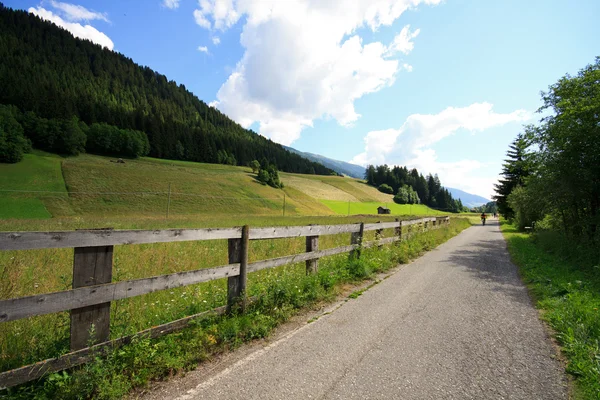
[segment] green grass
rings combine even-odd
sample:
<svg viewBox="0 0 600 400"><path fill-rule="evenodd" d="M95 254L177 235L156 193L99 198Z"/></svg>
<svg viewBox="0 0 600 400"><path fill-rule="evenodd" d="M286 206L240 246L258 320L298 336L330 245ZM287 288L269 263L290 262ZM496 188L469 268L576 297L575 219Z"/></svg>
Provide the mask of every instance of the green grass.
<svg viewBox="0 0 600 400"><path fill-rule="evenodd" d="M231 215L288 216L348 214L348 201L351 201L350 214L376 214L377 206L387 204L395 215L434 215L441 214L422 205L404 206L393 204L391 195L384 194L360 180L334 176L322 176L281 173L281 179L285 186L284 191L259 184L249 168L149 158L126 160L124 164L110 162L112 158L86 154L75 157L64 158L37 151L16 164L0 164L0 189L25 192L0 192L0 219L17 218L62 218L71 217L90 218L108 215L122 219L145 217L154 218L181 216L203 215L209 218ZM27 191L44 192L50 193L28 193Z"/></svg>
<svg viewBox="0 0 600 400"><path fill-rule="evenodd" d="M148 381L190 369L213 354L235 347L246 341L266 336L277 326L299 310L319 302L328 301L337 296L345 285L367 279L400 263L404 263L443 242L470 225L465 219L453 219L449 227L418 234L396 245L363 250L361 260L349 260L344 254L319 260L319 273L307 277L304 262L253 273L248 276L248 294L259 298L246 314L205 320L184 331L155 340L144 338L88 365L67 373L61 373L12 389L8 393L9 398L120 398L133 388L146 385ZM114 302L111 308L111 337L117 337L223 305L226 301L226 279L146 295ZM121 246L115 248L113 276L114 281L207 267L225 263L227 258L227 241L207 241ZM72 250L60 249L0 253L0 298L6 298L69 289L71 277ZM0 371L66 353L68 349L69 318L67 313L59 313L0 324ZM301 238L251 242L250 261L304 252L305 241ZM319 244L322 249L348 244L349 234L322 236ZM286 224L311 221L304 217L296 219L292 218L262 219L263 224ZM313 217L312 221L329 222L349 222L358 218L328 217ZM383 236L393 235L393 229L383 231ZM372 240L374 232L369 232L364 240ZM382 219L362 217L364 221ZM259 225L259 217L253 217L255 224ZM27 228L31 222L22 222Z"/></svg>
<svg viewBox="0 0 600 400"><path fill-rule="evenodd" d="M597 245L567 238L557 233L546 232L530 235L517 232L513 225L503 224L502 228L513 261L519 266L522 277L536 300L536 306L542 310L542 317L551 326L567 360L567 370L575 379L575 399L600 399L600 251Z"/></svg>
<svg viewBox="0 0 600 400"><path fill-rule="evenodd" d="M391 211L392 215L446 215L449 213L444 213L430 208L424 205L419 204L411 205L400 205L392 202L388 203L374 202L353 202L329 200L321 200L321 202L337 214L342 215L349 215L360 214L364 215L373 214L377 214L377 208L380 206L388 207Z"/></svg>
<svg viewBox="0 0 600 400"><path fill-rule="evenodd" d="M61 157L37 151L33 154L26 154L21 162L14 164L0 164L0 219L14 218L19 219L44 219L52 216L46 207L44 199L59 198L66 198L67 192L61 170ZM34 193L39 191L54 192L50 194ZM27 191L31 193L18 193L10 191Z"/></svg>

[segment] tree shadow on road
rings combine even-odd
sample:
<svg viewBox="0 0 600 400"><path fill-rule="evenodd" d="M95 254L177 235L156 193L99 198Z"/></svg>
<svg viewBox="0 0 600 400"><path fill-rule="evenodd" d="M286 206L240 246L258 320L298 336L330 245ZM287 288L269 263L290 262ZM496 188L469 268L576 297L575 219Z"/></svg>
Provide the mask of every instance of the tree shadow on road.
<svg viewBox="0 0 600 400"><path fill-rule="evenodd" d="M510 260L506 246L506 242L498 240L483 240L475 242L468 246L468 251L464 246L456 250L449 255L448 260L453 267L465 268L475 277L490 283L490 290L495 291L504 292L520 303L524 304L531 305L531 300L518 274L518 269Z"/></svg>

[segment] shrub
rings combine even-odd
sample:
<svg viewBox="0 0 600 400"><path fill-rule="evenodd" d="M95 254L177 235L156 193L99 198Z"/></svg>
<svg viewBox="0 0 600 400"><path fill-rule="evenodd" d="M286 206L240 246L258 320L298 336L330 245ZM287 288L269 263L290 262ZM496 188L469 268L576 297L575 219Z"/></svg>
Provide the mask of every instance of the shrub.
<svg viewBox="0 0 600 400"><path fill-rule="evenodd" d="M394 193L393 188L386 184L380 184L378 188L379 191L388 194L392 194Z"/></svg>
<svg viewBox="0 0 600 400"><path fill-rule="evenodd" d="M420 200L418 195L416 191L411 187L407 185L403 185L398 191L398 192L394 197L394 202L398 204L419 204Z"/></svg>
<svg viewBox="0 0 600 400"><path fill-rule="evenodd" d="M278 172L275 166L270 165L266 168L261 167L258 172L257 180L263 184L267 184L275 188L282 188L284 187L282 182L280 182Z"/></svg>
<svg viewBox="0 0 600 400"><path fill-rule="evenodd" d="M524 230L525 227L533 225L536 221L543 219L543 207L542 202L531 189L530 187L517 186L510 194L508 197L508 202L514 213L514 218L519 230Z"/></svg>
<svg viewBox="0 0 600 400"><path fill-rule="evenodd" d="M253 173L257 173L257 172L260 168L260 163L256 160L254 160L249 163L249 167L251 168Z"/></svg>
<svg viewBox="0 0 600 400"><path fill-rule="evenodd" d="M267 171L263 169L260 169L257 176L257 180L263 184L264 185L266 185L268 183L269 179L269 175Z"/></svg>

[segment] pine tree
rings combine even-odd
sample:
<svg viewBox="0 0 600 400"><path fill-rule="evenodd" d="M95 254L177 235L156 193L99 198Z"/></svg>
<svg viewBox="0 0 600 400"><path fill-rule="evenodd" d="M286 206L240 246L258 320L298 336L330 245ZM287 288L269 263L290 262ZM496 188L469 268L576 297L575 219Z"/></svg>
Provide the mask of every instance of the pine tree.
<svg viewBox="0 0 600 400"><path fill-rule="evenodd" d="M505 160L502 171L503 178L500 179L498 184L495 184L495 191L497 194L493 197L497 205L499 213L508 218L513 218L514 212L508 203L507 198L514 188L525 183L525 178L530 174L530 169L527 151L529 143L523 134L519 134L509 147L507 154L508 159Z"/></svg>

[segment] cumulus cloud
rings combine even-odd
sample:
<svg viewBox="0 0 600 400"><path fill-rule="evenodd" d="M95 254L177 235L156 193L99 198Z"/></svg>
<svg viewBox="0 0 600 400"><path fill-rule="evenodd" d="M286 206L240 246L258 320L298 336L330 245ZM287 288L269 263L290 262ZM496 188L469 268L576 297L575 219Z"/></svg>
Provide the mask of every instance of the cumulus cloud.
<svg viewBox="0 0 600 400"><path fill-rule="evenodd" d="M106 22L109 22L107 14L89 10L82 6L78 5L51 0L50 5L54 8L61 11L64 17L65 18L70 21L81 21L102 20Z"/></svg>
<svg viewBox="0 0 600 400"><path fill-rule="evenodd" d="M70 32L76 37L89 40L108 49L113 50L114 44L109 37L92 26L88 24L82 25L78 23L65 21L59 16L41 7L36 8L32 7L27 11L41 18L49 21L65 29Z"/></svg>
<svg viewBox="0 0 600 400"><path fill-rule="evenodd" d="M170 9L177 9L179 6L180 0L163 0L163 6Z"/></svg>
<svg viewBox="0 0 600 400"><path fill-rule="evenodd" d="M449 107L437 114L414 114L409 116L400 128L369 132L365 137L365 151L354 157L350 162L361 165L374 164L405 165L425 173L438 173L444 185L459 188L489 197L491 193L492 185L498 177L478 178L471 174L485 165L481 162L474 160L462 160L450 163L438 161L436 153L429 147L461 129L472 132L480 132L490 128L504 125L513 122L522 122L530 119L530 114L524 110L518 110L505 114L493 112L493 104L483 102L472 104L461 108Z"/></svg>
<svg viewBox="0 0 600 400"><path fill-rule="evenodd" d="M203 52L208 54L209 51L208 50L207 46L199 46L197 49L198 51Z"/></svg>
<svg viewBox="0 0 600 400"><path fill-rule="evenodd" d="M420 28L412 32L410 30L410 25L406 25L399 34L395 36L392 42L389 46L387 51L387 55L392 56L399 52L405 54L409 54L414 48L414 43L412 40L416 38L420 32Z"/></svg>
<svg viewBox="0 0 600 400"><path fill-rule="evenodd" d="M213 36L211 39L214 45L216 46L220 44L220 38L216 36Z"/></svg>
<svg viewBox="0 0 600 400"><path fill-rule="evenodd" d="M243 24L240 40L245 52L235 69L218 91L215 106L246 127L258 121L260 133L284 144L290 144L299 137L304 128L312 125L315 119L332 118L344 126L351 126L360 116L353 105L355 100L393 84L399 70L411 71L412 67L400 64L393 54L409 52L418 31L405 27L390 45L379 42L365 43L358 33L358 29L365 26L373 30L390 25L407 9L422 4L437 4L442 0L360 0L349 2L345 0L260 0L200 0L194 15L197 24L212 31L225 31L239 22Z"/></svg>
<svg viewBox="0 0 600 400"><path fill-rule="evenodd" d="M198 10L195 10L193 14L195 19L195 22L200 26L207 29L211 29L211 22L205 17L203 13Z"/></svg>

